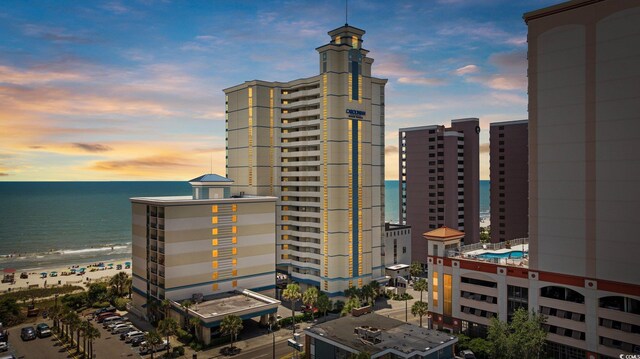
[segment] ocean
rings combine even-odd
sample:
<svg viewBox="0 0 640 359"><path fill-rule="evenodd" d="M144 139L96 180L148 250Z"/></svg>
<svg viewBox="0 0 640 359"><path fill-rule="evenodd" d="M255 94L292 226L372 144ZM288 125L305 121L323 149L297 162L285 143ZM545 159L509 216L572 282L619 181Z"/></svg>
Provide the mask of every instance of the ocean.
<svg viewBox="0 0 640 359"><path fill-rule="evenodd" d="M0 182L0 268L14 268L20 270L28 270L84 263L102 262L131 257L131 212L129 197L191 195L191 187L186 181L174 182ZM385 181L385 216L388 221L398 221L398 181ZM489 181L480 181L480 216L489 216Z"/></svg>

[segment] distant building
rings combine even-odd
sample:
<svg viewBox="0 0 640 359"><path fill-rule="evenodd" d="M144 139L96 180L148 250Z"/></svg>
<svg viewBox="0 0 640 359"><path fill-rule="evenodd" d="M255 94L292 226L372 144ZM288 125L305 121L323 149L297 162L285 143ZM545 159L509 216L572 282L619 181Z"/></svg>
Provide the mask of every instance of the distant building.
<svg viewBox="0 0 640 359"><path fill-rule="evenodd" d="M464 119L452 120L450 129L439 125L408 128L400 128L399 133L399 174L400 178L399 193L400 223L412 226L412 262L427 263L427 251L426 242L422 237L422 233L445 226L466 232L464 243L479 243L479 120L475 118Z"/></svg>
<svg viewBox="0 0 640 359"><path fill-rule="evenodd" d="M131 198L132 208L133 311L152 320L161 318L163 310L157 304L164 299L172 301L175 310L181 306L177 303L186 300L198 301L214 298L229 292L243 292L252 298L267 298L275 295L275 197L240 196L231 192L231 180L217 175L209 174L190 180L193 190L193 196ZM208 342L208 331L215 323L202 319L206 333L201 337ZM257 316L266 315L277 310L276 302L263 312L251 312ZM245 316L251 313L243 312Z"/></svg>
<svg viewBox="0 0 640 359"><path fill-rule="evenodd" d="M327 359L346 358L366 352L370 354L370 358L396 358L427 359L454 358L454 346L458 339L448 334L424 328L395 319L372 313L358 317L348 316L327 322L317 324L312 327L305 329L305 355L306 359L317 358Z"/></svg>
<svg viewBox="0 0 640 359"><path fill-rule="evenodd" d="M363 48L364 30L346 25L329 32L330 42L317 48L319 75L285 82L249 81L224 90L226 102L227 176L236 181L231 188L248 194L277 196L276 234L277 238L277 269L304 287L314 286L331 296L342 296L344 290L351 286L359 287L383 276L382 250L384 231L384 101L386 80L371 76L373 59L367 56L369 51Z"/></svg>
<svg viewBox="0 0 640 359"><path fill-rule="evenodd" d="M384 243L383 260L384 266L387 267L399 264L411 264L411 226L388 223L385 223L385 232Z"/></svg>
<svg viewBox="0 0 640 359"><path fill-rule="evenodd" d="M491 242L495 243L518 238L528 237L528 144L528 120L492 123L490 127L490 190Z"/></svg>

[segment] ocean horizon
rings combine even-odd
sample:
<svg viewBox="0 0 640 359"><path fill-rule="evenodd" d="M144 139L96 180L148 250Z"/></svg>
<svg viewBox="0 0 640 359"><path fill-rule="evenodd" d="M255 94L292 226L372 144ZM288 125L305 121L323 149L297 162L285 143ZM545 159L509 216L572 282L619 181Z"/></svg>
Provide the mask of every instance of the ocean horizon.
<svg viewBox="0 0 640 359"><path fill-rule="evenodd" d="M131 257L131 208L129 197L191 195L191 186L186 181L119 181L109 182L82 182L0 182L0 219L0 268L13 268L19 270L36 270L42 268L60 267L81 263L108 262L113 260ZM387 180L385 184L385 217L387 221L398 222L398 180ZM489 213L489 181L480 181L480 217L487 217Z"/></svg>

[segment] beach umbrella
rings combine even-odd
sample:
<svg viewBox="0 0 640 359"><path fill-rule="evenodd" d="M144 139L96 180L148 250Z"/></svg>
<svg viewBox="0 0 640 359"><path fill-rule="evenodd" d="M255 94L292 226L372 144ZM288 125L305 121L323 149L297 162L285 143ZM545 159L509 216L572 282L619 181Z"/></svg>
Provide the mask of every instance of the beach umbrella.
<svg viewBox="0 0 640 359"><path fill-rule="evenodd" d="M51 271L51 274L57 274L57 271Z"/></svg>
<svg viewBox="0 0 640 359"><path fill-rule="evenodd" d="M47 276L48 274L48 272L41 272L40 275L43 276Z"/></svg>
<svg viewBox="0 0 640 359"><path fill-rule="evenodd" d="M128 266L132 263L130 262L125 262L125 265Z"/></svg>
<svg viewBox="0 0 640 359"><path fill-rule="evenodd" d="M11 268L7 268L2 270L4 271L2 272L10 274L12 273L15 273L16 271L16 269Z"/></svg>
<svg viewBox="0 0 640 359"><path fill-rule="evenodd" d="M104 267L105 266L104 263L100 263L99 262L98 267Z"/></svg>

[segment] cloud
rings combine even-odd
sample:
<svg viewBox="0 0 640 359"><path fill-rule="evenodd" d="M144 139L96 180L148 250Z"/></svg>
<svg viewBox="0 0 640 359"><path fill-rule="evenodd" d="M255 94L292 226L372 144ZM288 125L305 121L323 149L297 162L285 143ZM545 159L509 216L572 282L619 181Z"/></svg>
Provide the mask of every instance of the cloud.
<svg viewBox="0 0 640 359"><path fill-rule="evenodd" d="M455 73L460 76L472 73L475 73L479 71L479 70L478 66L471 64L459 68L455 70Z"/></svg>
<svg viewBox="0 0 640 359"><path fill-rule="evenodd" d="M397 154L399 150L397 146L390 145L386 145L388 146L385 146L385 155Z"/></svg>
<svg viewBox="0 0 640 359"><path fill-rule="evenodd" d="M398 82L403 84L418 85L435 86L442 85L446 83L447 82L442 79L422 77L399 77Z"/></svg>
<svg viewBox="0 0 640 359"><path fill-rule="evenodd" d="M112 149L111 147L104 145L100 144L80 143L72 143L72 146L78 148L82 149L88 152L102 152L111 151Z"/></svg>
<svg viewBox="0 0 640 359"><path fill-rule="evenodd" d="M34 71L32 70L23 70L11 67L0 65L0 84L2 83L18 85L25 85L42 84L60 81L83 81L87 79L85 75L78 73L49 70Z"/></svg>
<svg viewBox="0 0 640 359"><path fill-rule="evenodd" d="M471 40L482 41L497 43L502 43L512 45L522 45L526 44L526 40L523 42L520 40L524 37L526 39L526 35L515 35L510 31L506 31L492 22L480 22L469 20L459 20L457 23L446 22L437 32L438 35L446 37L453 37L462 39L466 42ZM456 3L462 3L460 1Z"/></svg>
<svg viewBox="0 0 640 359"><path fill-rule="evenodd" d="M528 62L527 61L527 55L525 50L518 50L518 51L495 53L489 56L489 62L497 67L502 69L506 69L518 71L526 70Z"/></svg>
<svg viewBox="0 0 640 359"><path fill-rule="evenodd" d="M517 90L525 91L527 88L527 80L526 73L527 65L526 52L522 50L517 51L496 53L490 55L488 59L489 64L496 69L494 74L485 74L475 73L471 76L467 76L466 79L469 82L482 84L482 85L495 90L502 90L506 91Z"/></svg>
<svg viewBox="0 0 640 359"><path fill-rule="evenodd" d="M523 91L527 89L527 80L526 76L520 75L511 74L505 75L495 74L497 75L487 75L467 77L467 81L481 84L489 88L497 90L523 90Z"/></svg>
<svg viewBox="0 0 640 359"><path fill-rule="evenodd" d="M23 26L23 31L25 35L38 38L57 43L71 43L84 44L93 42L95 41L87 37L78 36L76 33L72 34L63 28L55 27L50 27L34 24L27 24Z"/></svg>
<svg viewBox="0 0 640 359"><path fill-rule="evenodd" d="M169 167L173 168L178 167L190 167L192 166L186 158L173 155L167 156L157 155L155 156L143 157L132 159L128 159L108 161L98 161L94 163L91 169L103 171L120 171L130 169L140 170L141 169L154 170L152 169Z"/></svg>
<svg viewBox="0 0 640 359"><path fill-rule="evenodd" d="M481 143L479 147L479 151L481 154L484 153L489 153L490 149L490 144L488 143Z"/></svg>

